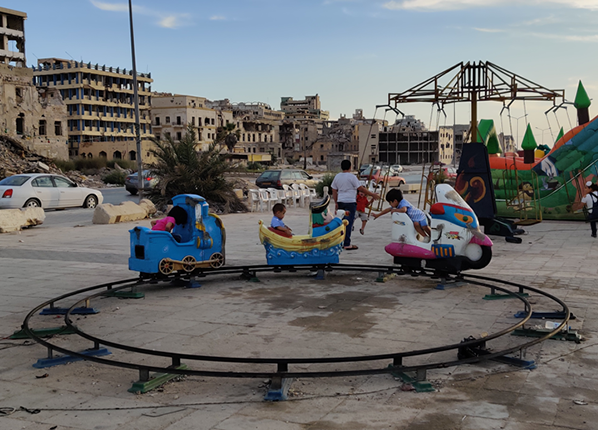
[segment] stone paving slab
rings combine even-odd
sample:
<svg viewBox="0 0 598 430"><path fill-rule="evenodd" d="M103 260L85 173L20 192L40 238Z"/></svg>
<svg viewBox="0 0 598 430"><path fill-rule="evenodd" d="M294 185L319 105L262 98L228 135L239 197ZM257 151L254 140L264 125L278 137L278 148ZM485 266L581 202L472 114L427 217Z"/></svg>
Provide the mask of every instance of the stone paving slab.
<svg viewBox="0 0 598 430"><path fill-rule="evenodd" d="M499 277L545 289L568 303L578 318L569 324L585 336L585 343L548 341L529 349L526 358L536 360L538 369L531 371L491 362L427 372L439 391L427 394L401 390L402 383L389 375L318 379L300 378L292 383L289 401L276 404L262 402L265 381L253 379L221 379L191 376L165 385L161 390L139 396L125 391L138 376L134 371L85 362L38 370L30 366L47 353L43 347L9 339L0 340L0 407L42 408L41 414L31 415L22 411L0 418L0 429L150 429L360 429L505 429L509 430L592 429L598 418L598 346L594 334L598 327L598 295L596 291L598 241L589 237L587 223L548 221L527 228L521 245L506 243L503 238L495 237L492 263L476 274ZM97 316L79 317L75 324L117 342L128 342L151 348L180 349L186 352L259 356L355 355L414 349L460 341L463 337L498 330L516 322L512 315L523 306L512 300L494 301L481 300L487 289L471 286L435 291L437 281L408 277L396 277L383 284L374 282L375 273L335 272L317 283L301 273L260 276L262 282L255 284L227 278L223 280L202 279L200 289L148 287L145 300L98 299L91 304L102 310ZM27 312L45 300L88 286L137 276L127 269L128 231L136 225L150 225L145 221L124 224L68 226L68 222L52 228L33 228L17 234L0 235L0 323L4 338L19 328ZM257 220L270 220L269 213L230 214L222 217L227 231L227 265L265 264L265 254L257 236ZM368 222L365 235L353 234L358 250L341 254L342 263L392 264L392 259L384 251L390 228L390 218ZM290 207L284 220L297 233L307 232L307 210ZM61 325L61 318L36 316L33 321L40 326ZM56 337L58 344L89 347L85 341L72 341L66 336ZM496 341L497 348L526 341L513 336ZM336 365L300 365L297 371L331 369ZM124 360L135 359L131 353L114 350L112 356ZM537 306L557 306L532 294L531 301ZM446 352L440 359L455 359L455 352ZM421 357L422 362L434 362L439 357ZM210 369L227 369L225 365L211 364Z"/></svg>

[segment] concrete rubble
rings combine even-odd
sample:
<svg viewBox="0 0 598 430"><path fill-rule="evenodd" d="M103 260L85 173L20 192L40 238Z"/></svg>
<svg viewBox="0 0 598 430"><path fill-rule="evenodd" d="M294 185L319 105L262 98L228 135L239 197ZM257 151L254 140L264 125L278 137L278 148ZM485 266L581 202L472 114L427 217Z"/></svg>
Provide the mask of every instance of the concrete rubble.
<svg viewBox="0 0 598 430"><path fill-rule="evenodd" d="M8 209L0 210L0 233L14 232L33 226L41 225L45 219L45 211L41 208L26 208L22 209Z"/></svg>

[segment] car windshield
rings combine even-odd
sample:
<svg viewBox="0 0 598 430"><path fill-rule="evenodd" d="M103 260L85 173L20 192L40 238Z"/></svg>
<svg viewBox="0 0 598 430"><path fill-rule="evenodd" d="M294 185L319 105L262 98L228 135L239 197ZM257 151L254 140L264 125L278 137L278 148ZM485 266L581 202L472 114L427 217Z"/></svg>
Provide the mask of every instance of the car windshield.
<svg viewBox="0 0 598 430"><path fill-rule="evenodd" d="M29 176L25 176L15 175L16 176L11 176L6 178L1 181L0 180L0 185L15 186L21 186L31 178Z"/></svg>
<svg viewBox="0 0 598 430"><path fill-rule="evenodd" d="M261 180L273 180L277 179L279 172L277 171L266 171L262 173L259 178Z"/></svg>

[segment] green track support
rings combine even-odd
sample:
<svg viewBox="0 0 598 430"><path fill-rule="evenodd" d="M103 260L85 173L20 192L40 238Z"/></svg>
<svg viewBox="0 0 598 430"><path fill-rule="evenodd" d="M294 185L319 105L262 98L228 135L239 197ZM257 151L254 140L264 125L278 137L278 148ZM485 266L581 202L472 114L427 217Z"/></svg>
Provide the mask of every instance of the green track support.
<svg viewBox="0 0 598 430"><path fill-rule="evenodd" d="M108 297L125 298L137 299L144 298L146 294L132 290L130 291L114 291L110 290L104 295Z"/></svg>
<svg viewBox="0 0 598 430"><path fill-rule="evenodd" d="M175 378L181 376L177 374L161 373L155 373L149 377L149 380L145 381L140 380L133 383L132 387L128 389L128 392L135 393L143 394L161 386L167 382ZM187 369L187 365L181 364L180 366L176 367L176 369Z"/></svg>
<svg viewBox="0 0 598 430"><path fill-rule="evenodd" d="M529 293L514 293L514 295L508 294L488 294L483 297L484 300L496 300L513 299L517 297L517 296L522 297L529 297Z"/></svg>
<svg viewBox="0 0 598 430"><path fill-rule="evenodd" d="M537 338L546 336L550 331L545 329L544 330L521 328L523 329L516 329L510 334L516 336L535 337ZM575 343L579 343L583 340L581 336L575 331L569 331L561 332L557 333L550 337L550 339L570 341L574 341Z"/></svg>
<svg viewBox="0 0 598 430"><path fill-rule="evenodd" d="M421 376L418 376L416 372L400 372L397 367L397 371L390 372L395 378L399 378L405 383L410 384L414 387L416 392L432 392L436 391L430 382L425 380L425 376L426 372L423 370ZM396 367L392 365L387 366L390 368Z"/></svg>
<svg viewBox="0 0 598 430"><path fill-rule="evenodd" d="M69 326L62 326L58 327L30 330L38 337L48 337L56 335L66 335L75 333L74 328ZM13 339L26 339L30 338L25 332L24 330L17 330L8 338Z"/></svg>

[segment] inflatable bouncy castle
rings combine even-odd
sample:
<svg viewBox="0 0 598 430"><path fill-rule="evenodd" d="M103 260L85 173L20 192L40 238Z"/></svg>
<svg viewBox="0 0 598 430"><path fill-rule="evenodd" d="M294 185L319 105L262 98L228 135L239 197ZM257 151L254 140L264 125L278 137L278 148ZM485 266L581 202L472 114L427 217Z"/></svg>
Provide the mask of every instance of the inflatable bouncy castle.
<svg viewBox="0 0 598 430"><path fill-rule="evenodd" d="M579 125L566 133L561 130L553 148L547 153L538 149L529 124L522 144L523 156L519 153L501 153L492 120L482 120L479 127L481 136L488 149L490 166L498 216L514 218L522 218L522 214L531 213L537 214L536 219L584 220L583 206L580 202L583 195L583 185L588 181L596 182L598 175L598 116L590 121L588 110L591 103L580 81L574 105L577 109Z"/></svg>

